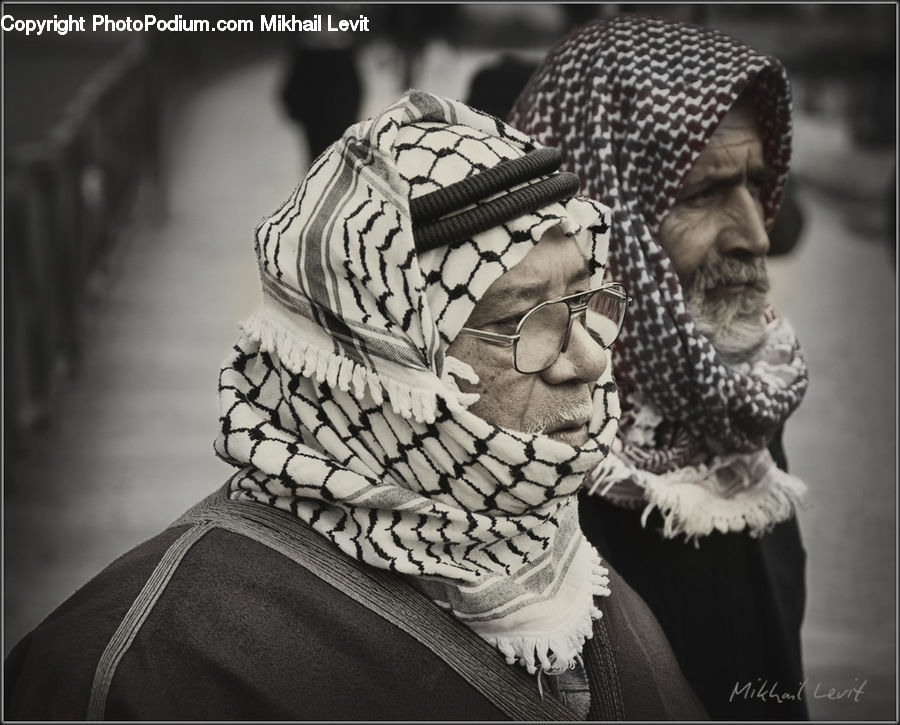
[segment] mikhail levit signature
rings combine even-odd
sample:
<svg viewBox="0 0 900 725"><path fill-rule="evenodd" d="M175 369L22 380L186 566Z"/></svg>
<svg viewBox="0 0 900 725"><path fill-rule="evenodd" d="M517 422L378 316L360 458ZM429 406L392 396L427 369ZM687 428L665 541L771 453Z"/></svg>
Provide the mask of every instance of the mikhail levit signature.
<svg viewBox="0 0 900 725"><path fill-rule="evenodd" d="M729 702L739 698L750 700L770 701L775 702L800 701L809 699L847 700L859 702L868 681L854 678L853 684L848 686L830 687L820 682L811 685L808 679L800 683L795 687L785 687L776 681L771 683L764 679L758 679L754 682L736 682L729 698Z"/></svg>

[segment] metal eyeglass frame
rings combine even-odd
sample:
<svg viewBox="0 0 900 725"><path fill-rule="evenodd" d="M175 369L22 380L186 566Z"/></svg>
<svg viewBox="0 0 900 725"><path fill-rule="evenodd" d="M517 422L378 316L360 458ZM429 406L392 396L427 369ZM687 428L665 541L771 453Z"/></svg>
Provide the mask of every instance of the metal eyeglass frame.
<svg viewBox="0 0 900 725"><path fill-rule="evenodd" d="M620 333L627 305L631 303L632 298L629 297L623 284L616 282L611 282L589 290L545 301L535 306L524 314L517 325L515 334L511 335L464 327L460 330L459 334L465 334L497 345L513 345L513 357L514 367L517 372L524 374L534 374L542 372L552 366L556 361L561 353L566 351L571 332L573 321L576 316L587 309L589 300L596 294L601 292L610 293L624 301L621 318L618 322L617 333L609 343L601 346L605 349L609 348ZM544 367L538 370L525 372L518 367L517 351L518 343L521 337L520 330L530 316L543 307L560 302L566 302L568 309L568 319L566 332L561 345L555 357ZM577 299L584 299L584 302L572 303Z"/></svg>

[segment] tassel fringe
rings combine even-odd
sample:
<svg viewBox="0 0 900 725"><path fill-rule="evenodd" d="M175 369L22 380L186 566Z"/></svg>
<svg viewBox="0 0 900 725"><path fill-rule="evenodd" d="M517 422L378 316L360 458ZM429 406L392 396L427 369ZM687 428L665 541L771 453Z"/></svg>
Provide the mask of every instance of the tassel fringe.
<svg viewBox="0 0 900 725"><path fill-rule="evenodd" d="M571 624L567 629L540 636L490 637L486 639L502 653L510 665L521 664L532 675L540 671L552 675L558 674L574 668L579 660L586 640L591 639L593 635L593 620L602 618L602 613L594 603L594 596L610 596L608 569L602 565L599 555L590 546L592 559L590 596L582 615L571 618Z"/></svg>
<svg viewBox="0 0 900 725"><path fill-rule="evenodd" d="M746 531L755 538L766 534L777 524L790 518L803 502L807 488L801 480L775 468L760 483L740 493L732 499L720 499L701 486L681 483L670 487L653 480L647 488L647 504L640 519L644 526L651 511L657 508L664 517L663 535L667 538L675 538L682 535L699 548L699 539L716 531L723 533Z"/></svg>
<svg viewBox="0 0 900 725"><path fill-rule="evenodd" d="M452 404L468 405L472 396L461 393L455 385L450 386L435 376L436 386L433 390L413 386L369 369L348 358L321 349L313 343L302 341L280 324L264 314L258 312L240 326L242 333L250 340L259 344L261 349L277 354L282 363L294 373L323 382L343 392L349 392L360 401L368 393L375 405L382 405L386 395L395 414L418 422L433 423L437 413L437 400L440 395Z"/></svg>
<svg viewBox="0 0 900 725"><path fill-rule="evenodd" d="M723 533L746 531L753 537L758 537L768 532L777 524L790 518L803 503L807 488L801 480L777 468L766 452L759 452L755 457L771 462L764 474L756 480L747 478L736 493L722 493L712 489L708 481L714 478L717 471L735 464L739 469L752 470L755 465L745 465L746 456L734 456L718 460L714 465L690 467L659 475L631 468L613 453L590 475L588 493L608 498L618 504L630 508L644 507L641 522L644 527L653 509L658 509L664 518L663 537L670 538L681 536L699 546L699 539L716 531Z"/></svg>

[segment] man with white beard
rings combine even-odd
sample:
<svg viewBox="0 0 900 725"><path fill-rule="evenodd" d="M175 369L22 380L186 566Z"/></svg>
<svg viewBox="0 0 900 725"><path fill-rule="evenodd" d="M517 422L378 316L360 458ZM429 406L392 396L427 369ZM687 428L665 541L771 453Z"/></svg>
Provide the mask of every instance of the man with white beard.
<svg viewBox="0 0 900 725"><path fill-rule="evenodd" d="M717 31L648 17L624 15L579 27L552 49L519 97L509 117L512 125L563 152L563 168L580 176L586 192L613 207L609 270L635 297L613 355L622 404L619 433L609 456L587 477L581 501L581 524L588 538L644 598L661 622L684 672L714 720L808 718L804 697L800 633L805 603L805 555L794 513L806 486L788 473L781 444L782 426L801 401L807 386L806 363L791 325L768 304L767 239L783 196L790 160L791 106L789 82L781 63Z"/></svg>
<svg viewBox="0 0 900 725"><path fill-rule="evenodd" d="M661 223L658 238L659 245L665 249L681 281L688 309L698 330L708 338L724 362L732 366L738 366L751 360L765 340L766 323L764 314L769 288L765 256L770 246L759 196L772 172L765 162L752 101L743 97L725 115L682 183L681 192Z"/></svg>

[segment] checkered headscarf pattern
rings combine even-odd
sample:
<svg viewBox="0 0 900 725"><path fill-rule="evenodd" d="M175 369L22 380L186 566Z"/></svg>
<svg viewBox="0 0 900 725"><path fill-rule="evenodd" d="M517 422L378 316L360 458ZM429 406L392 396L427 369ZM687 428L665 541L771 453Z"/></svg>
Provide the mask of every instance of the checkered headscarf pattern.
<svg viewBox="0 0 900 725"><path fill-rule="evenodd" d="M671 261L655 240L661 222L676 199L683 180L727 111L747 88L755 101L766 161L775 173L761 194L766 221L770 227L779 206L788 172L791 146L791 104L788 80L781 63L717 31L649 17L623 15L577 28L552 49L517 100L509 123L545 144L561 148L564 169L577 173L587 194L611 204L614 215L609 262L610 276L625 283L634 299L616 347L616 376L622 392L623 416L620 437L624 456L646 471L662 474L725 451L753 455L765 448L775 432L799 404L807 387L806 363L790 327L770 309L774 329L778 328L778 374L766 360L745 371L727 367L718 357L710 341L696 329L686 307L682 288ZM644 404L662 419L653 441L628 438L629 418L623 413Z"/></svg>
<svg viewBox="0 0 900 725"><path fill-rule="evenodd" d="M263 308L250 320L220 374L221 425L215 448L219 456L243 470L233 483L232 497L288 509L355 559L403 574L505 654L532 670L566 668L575 660L599 613L592 596L608 594L604 567L579 530L575 495L585 475L604 458L614 437L618 413L617 389L608 370L595 386L591 442L579 449L547 438L499 428L470 413L453 376L471 374L471 368L444 353L489 285L526 255L548 229L558 226L577 241L597 283L604 271L608 228L604 207L580 198L555 202L470 239L416 255L409 213L409 199L525 153L536 146L516 131L461 104L414 91L376 117L350 128L315 164L289 200L257 229L257 248L264 293Z"/></svg>

